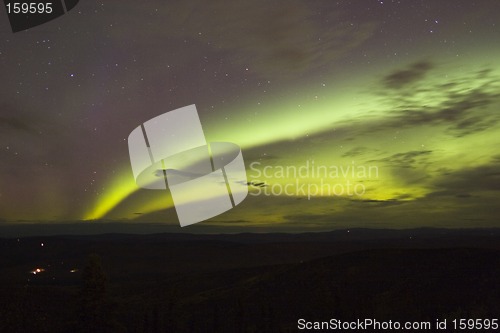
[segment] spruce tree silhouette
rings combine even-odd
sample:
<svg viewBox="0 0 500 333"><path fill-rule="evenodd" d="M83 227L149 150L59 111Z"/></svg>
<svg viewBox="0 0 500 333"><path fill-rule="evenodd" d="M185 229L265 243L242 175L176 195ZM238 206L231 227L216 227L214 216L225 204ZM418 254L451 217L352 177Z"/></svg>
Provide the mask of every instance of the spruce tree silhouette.
<svg viewBox="0 0 500 333"><path fill-rule="evenodd" d="M80 328L81 332L105 332L105 318L106 290L107 278L102 268L101 258L97 254L93 254L88 257L86 265L82 273L82 282L80 298Z"/></svg>
<svg viewBox="0 0 500 333"><path fill-rule="evenodd" d="M101 259L97 254L92 254L88 257L86 265L82 273L82 284L80 294L80 303L79 324L78 331L84 333L95 333L120 332L125 330L116 320L116 314L113 310L113 305L110 301L107 294L108 279L102 267Z"/></svg>

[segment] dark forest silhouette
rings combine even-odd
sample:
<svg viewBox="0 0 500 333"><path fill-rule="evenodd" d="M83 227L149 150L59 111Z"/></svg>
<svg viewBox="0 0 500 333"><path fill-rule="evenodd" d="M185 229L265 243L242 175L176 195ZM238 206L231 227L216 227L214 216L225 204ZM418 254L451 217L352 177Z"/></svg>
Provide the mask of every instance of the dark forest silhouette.
<svg viewBox="0 0 500 333"><path fill-rule="evenodd" d="M207 237L195 236L177 240L171 235L132 236L60 237L45 238L44 253L36 250L39 239L1 240L3 248L11 248L10 254L1 258L0 332L257 332L283 332L296 331L299 317L314 321L324 321L333 318L348 320L363 318L406 321L463 318L491 318L500 313L500 235L496 232L458 232L437 236L430 231L418 234L420 241L408 243L407 233L376 233L347 240L340 234L297 235L289 238L285 235L260 235ZM45 266L46 272L30 275L28 267ZM69 267L79 267L73 273L69 272Z"/></svg>

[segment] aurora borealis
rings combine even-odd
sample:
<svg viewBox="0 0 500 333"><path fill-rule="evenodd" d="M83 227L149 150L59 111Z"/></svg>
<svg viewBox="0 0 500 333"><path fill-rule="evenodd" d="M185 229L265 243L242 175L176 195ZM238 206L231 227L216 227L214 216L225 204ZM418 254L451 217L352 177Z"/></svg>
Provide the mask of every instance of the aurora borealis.
<svg viewBox="0 0 500 333"><path fill-rule="evenodd" d="M354 227L395 228L432 227L498 227L500 176L500 32L499 1L298 1L223 1L147 2L82 0L71 13L41 26L12 35L5 13L0 14L0 64L2 83L0 98L0 217L5 223L63 223L68 221L141 223L178 224L168 193L138 189L132 176L126 138L135 127L154 116L187 105L196 104L207 140L236 142L242 149L249 181L264 182L266 187L250 186L250 195L239 207L200 224L209 231L240 230L323 230ZM309 173L298 180L307 185L332 184L362 186L363 195L305 195L301 193L266 195L262 192L297 183L297 176L275 173L276 169L315 168L377 167L376 175L346 173L335 176ZM263 169L272 170L271 177L263 176Z"/></svg>

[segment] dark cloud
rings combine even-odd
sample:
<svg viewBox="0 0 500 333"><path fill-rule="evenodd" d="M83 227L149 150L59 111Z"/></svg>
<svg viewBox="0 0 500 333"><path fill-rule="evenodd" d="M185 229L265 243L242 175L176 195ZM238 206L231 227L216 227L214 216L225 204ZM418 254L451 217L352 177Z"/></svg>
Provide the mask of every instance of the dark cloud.
<svg viewBox="0 0 500 333"><path fill-rule="evenodd" d="M446 134L456 137L461 137L489 130L500 123L500 115L497 111L496 105L500 106L500 76L495 74L489 69L469 72L444 84L440 78L431 86L417 84L404 92L389 90L384 87L375 88L380 97L379 102L383 107L384 112L379 116L365 116L337 122L331 124L331 128L301 139L297 141L304 144L327 144L333 140L338 142L343 141L345 145L353 145L347 141L355 141L360 137L391 133L398 131L410 129L428 129L432 131L433 127L442 126ZM341 157L360 157L372 155L380 155L381 151L367 148L361 145L349 148ZM402 166L410 162L402 155L392 156L392 161L386 158L385 162L392 162ZM431 94L432 100L423 100L419 94ZM469 89L473 81L475 88Z"/></svg>
<svg viewBox="0 0 500 333"><path fill-rule="evenodd" d="M405 203L405 201L402 201L397 199L379 200L368 199L366 200L352 200L353 203L365 204L369 204L370 207L385 207L390 206L401 205Z"/></svg>
<svg viewBox="0 0 500 333"><path fill-rule="evenodd" d="M391 116L382 123L372 127L372 130L410 128L408 127L443 125L447 126L446 131L453 136L460 137L486 130L497 124L500 120L499 114L491 109L495 104L500 103L500 93L498 88L499 76L491 74L490 68L476 72L470 76L465 76L459 80L443 84L439 83L430 87L418 87L405 94L390 94L385 96L385 103L390 105L395 103L396 107ZM421 102L415 102L415 94L437 92L445 99L436 106L429 107ZM475 81L483 82L476 89L463 89Z"/></svg>
<svg viewBox="0 0 500 333"><path fill-rule="evenodd" d="M423 150L419 151L410 151L402 153L397 153L383 158L371 160L368 162L377 163L384 163L396 168L416 168L418 165L427 163L427 158L432 154L432 150Z"/></svg>
<svg viewBox="0 0 500 333"><path fill-rule="evenodd" d="M457 192L453 190L438 190L427 194L425 197L427 199L437 199L445 197L466 198L470 198L474 197L471 194L467 193L458 193L457 195Z"/></svg>
<svg viewBox="0 0 500 333"><path fill-rule="evenodd" d="M363 155L367 153L371 153L374 152L374 149L368 149L370 148L359 146L361 147L356 147L349 150L340 156L345 157L358 157Z"/></svg>
<svg viewBox="0 0 500 333"><path fill-rule="evenodd" d="M39 131L36 127L36 120L34 120L32 115L28 116L20 109L14 106L7 104L0 104L0 130L1 128L3 133L7 130L19 131L32 134L35 134Z"/></svg>
<svg viewBox="0 0 500 333"><path fill-rule="evenodd" d="M500 191L500 163L496 160L495 162L485 165L460 170L450 173L448 173L440 177L433 185L437 188L436 192L449 191L447 192L455 195L475 192L490 191Z"/></svg>
<svg viewBox="0 0 500 333"><path fill-rule="evenodd" d="M404 88L414 83L419 81L424 78L429 71L435 67L431 62L425 61L421 61L413 64L404 69L394 71L383 78L383 85L388 88L393 89L399 89Z"/></svg>
<svg viewBox="0 0 500 333"><path fill-rule="evenodd" d="M453 123L448 130L449 132L458 137L482 131L487 129L498 123L499 119L498 115L495 113L491 114L479 111L481 108L485 108L498 101L500 97L500 93L483 91L477 89L464 96L460 96L456 101L450 100L446 108L437 113L442 116L442 121L445 121Z"/></svg>
<svg viewBox="0 0 500 333"><path fill-rule="evenodd" d="M8 128L12 129L26 132L31 133L35 132L34 128L30 126L30 123L18 118L14 117L6 117L0 116L0 128Z"/></svg>
<svg viewBox="0 0 500 333"><path fill-rule="evenodd" d="M468 221L467 226L479 227L497 223L500 210L498 203L498 191L500 191L500 164L498 160L493 159L490 163L474 167L466 168L455 171L444 170L434 179L430 185L434 189L423 197L410 202L408 208L415 207L415 213L422 215L428 212L434 214L435 217L428 216L430 218L447 220L450 225L455 227L463 224L459 221Z"/></svg>

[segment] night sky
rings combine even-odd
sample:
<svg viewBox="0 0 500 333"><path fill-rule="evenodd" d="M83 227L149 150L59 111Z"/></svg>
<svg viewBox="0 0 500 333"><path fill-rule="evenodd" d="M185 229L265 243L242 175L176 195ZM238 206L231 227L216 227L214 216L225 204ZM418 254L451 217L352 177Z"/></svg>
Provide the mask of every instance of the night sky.
<svg viewBox="0 0 500 333"><path fill-rule="evenodd" d="M232 210L187 229L221 233L226 230L295 231L359 227L390 228L439 227L499 227L500 155L500 2L495 0L473 1L295 1L97 1L81 0L76 8L56 20L19 33L12 33L3 6L0 15L0 220L3 224L84 222L89 223L157 223L180 228L168 192L138 189L131 172L127 141L130 132L145 121L171 110L196 103L207 141L232 141L242 148L249 182L264 182L264 187L250 185L248 199ZM277 193L288 184L320 187L325 184L345 190L356 186L361 194L304 194L296 187L293 193ZM301 169L307 174L297 177L280 169ZM313 173L321 168L329 173Z"/></svg>

